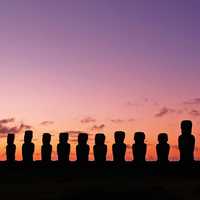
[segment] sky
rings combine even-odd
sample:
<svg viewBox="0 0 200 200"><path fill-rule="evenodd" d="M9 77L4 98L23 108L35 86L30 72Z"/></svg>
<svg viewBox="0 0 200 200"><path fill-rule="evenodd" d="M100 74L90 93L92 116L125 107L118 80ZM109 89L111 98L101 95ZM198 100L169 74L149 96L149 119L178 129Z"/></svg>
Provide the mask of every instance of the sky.
<svg viewBox="0 0 200 200"><path fill-rule="evenodd" d="M17 146L16 159L21 160L21 149L24 131L31 128L34 132L33 142L36 146L34 158L40 160L40 150L43 132L51 132L53 149L52 159L57 160L56 149L59 132L64 131L70 132L70 142L72 146L70 158L75 161L75 146L78 132L89 132L90 159L93 160L92 149L95 133L100 132L105 133L108 147L108 159L112 159L111 147L114 141L113 135L116 130L122 130L126 132L127 160L132 160L131 146L134 142L133 138L135 131L144 131L146 136L145 141L148 145L147 160L156 160L155 147L157 140L157 135L162 132L168 132L170 146L170 160L180 159L177 147L177 139L180 134L180 122L184 119L191 119L193 123L193 131L196 138L196 145L195 158L199 160L200 136L200 96L198 88L200 84L200 11L200 0L105 0L17 0L0 0L0 72L1 76L0 83L1 98L0 111L0 159L5 160L6 132L16 133L15 142Z"/></svg>

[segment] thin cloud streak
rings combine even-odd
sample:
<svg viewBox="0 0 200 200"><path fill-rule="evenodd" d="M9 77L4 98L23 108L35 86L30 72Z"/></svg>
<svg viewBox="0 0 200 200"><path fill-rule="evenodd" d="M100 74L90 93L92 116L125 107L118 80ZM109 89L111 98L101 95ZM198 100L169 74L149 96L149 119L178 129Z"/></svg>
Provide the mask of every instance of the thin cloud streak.
<svg viewBox="0 0 200 200"><path fill-rule="evenodd" d="M46 120L47 121L43 121L39 124L45 126L46 126L54 124L54 121L50 121Z"/></svg>
<svg viewBox="0 0 200 200"><path fill-rule="evenodd" d="M95 119L91 117L86 117L80 120L82 121L79 122L84 123L89 123L96 122L96 119Z"/></svg>
<svg viewBox="0 0 200 200"><path fill-rule="evenodd" d="M120 119L111 119L110 121L114 123L120 123L124 122L124 120Z"/></svg>
<svg viewBox="0 0 200 200"><path fill-rule="evenodd" d="M99 131L103 129L104 127L105 129L105 124L99 124L101 125L96 125L92 126L91 130L95 131Z"/></svg>
<svg viewBox="0 0 200 200"><path fill-rule="evenodd" d="M6 126L1 124L0 127L0 137L5 136L9 133L11 133L16 134L21 132L21 131L25 129L29 129L33 128L29 125L27 125L22 123L18 126L11 126L13 127Z"/></svg>
<svg viewBox="0 0 200 200"><path fill-rule="evenodd" d="M160 118L158 117L162 117L170 113L174 113L175 111L176 110L166 107L162 107L164 108L161 108L159 112L154 115L154 116Z"/></svg>
<svg viewBox="0 0 200 200"><path fill-rule="evenodd" d="M4 118L6 119L1 119L0 122L0 124L10 123L15 121L15 118Z"/></svg>
<svg viewBox="0 0 200 200"><path fill-rule="evenodd" d="M0 122L0 137L4 137L5 136L9 133L17 134L18 133L25 129L30 129L33 127L31 126L23 123L23 122L18 125L18 126L16 125L12 126L7 124L15 122L15 118L3 118L5 119L1 119Z"/></svg>
<svg viewBox="0 0 200 200"><path fill-rule="evenodd" d="M194 98L192 99L191 99L182 103L186 104L184 105L200 105L200 98Z"/></svg>
<svg viewBox="0 0 200 200"><path fill-rule="evenodd" d="M189 114L195 117L200 116L200 111L199 111L195 109L194 109L190 111Z"/></svg>

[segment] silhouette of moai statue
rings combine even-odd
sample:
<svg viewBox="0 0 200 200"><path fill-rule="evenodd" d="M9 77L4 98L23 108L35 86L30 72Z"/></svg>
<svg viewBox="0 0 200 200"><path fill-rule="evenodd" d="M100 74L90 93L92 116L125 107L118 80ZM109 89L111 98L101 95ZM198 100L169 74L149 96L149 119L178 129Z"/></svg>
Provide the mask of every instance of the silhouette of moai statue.
<svg viewBox="0 0 200 200"><path fill-rule="evenodd" d="M22 152L23 162L26 164L31 164L33 162L33 158L34 148L35 148L33 143L32 142L33 132L31 130L27 130L26 132L25 130L24 140L24 144L22 146Z"/></svg>
<svg viewBox="0 0 200 200"><path fill-rule="evenodd" d="M66 132L62 133L60 133L59 138L59 144L57 146L58 161L62 163L69 162L70 146L71 145L67 142L68 140L69 134Z"/></svg>
<svg viewBox="0 0 200 200"><path fill-rule="evenodd" d="M139 165L143 165L145 163L146 149L146 145L145 142L144 144L145 136L144 132L136 132L134 135L135 144L133 144L132 148L133 152L133 155L135 164Z"/></svg>
<svg viewBox="0 0 200 200"><path fill-rule="evenodd" d="M180 162L183 164L192 164L192 163L194 160L194 154L195 142L195 138L193 134L192 136L192 121L189 120L185 120L181 122L181 134L178 139L178 143L180 154Z"/></svg>
<svg viewBox="0 0 200 200"><path fill-rule="evenodd" d="M124 142L125 136L125 132L121 131L116 131L114 135L115 139L115 145L114 143L112 147L113 155L113 159L116 164L123 164L125 161L126 145Z"/></svg>
<svg viewBox="0 0 200 200"><path fill-rule="evenodd" d="M165 133L160 133L158 136L158 142L159 142L156 146L156 150L157 154L158 162L160 165L167 165L169 161L168 158L170 147L168 143L167 144L168 140L168 135Z"/></svg>
<svg viewBox="0 0 200 200"><path fill-rule="evenodd" d="M88 144L87 143L88 138L88 134L84 133L80 133L78 136L78 145L76 147L77 162L81 164L84 164L88 162L89 153L89 149L90 149Z"/></svg>
<svg viewBox="0 0 200 200"><path fill-rule="evenodd" d="M102 165L105 163L106 159L107 149L107 145L105 145L105 135L101 133L97 133L99 134L96 134L95 139L95 144L93 148L94 155L95 161L97 164Z"/></svg>
<svg viewBox="0 0 200 200"><path fill-rule="evenodd" d="M51 139L51 135L48 133L44 133L43 136L42 140L43 144L41 148L41 153L42 161L45 162L49 162L51 161L52 145L50 143Z"/></svg>
<svg viewBox="0 0 200 200"><path fill-rule="evenodd" d="M11 163L15 161L16 144L15 146L14 141L15 135L10 133L9 135L8 133L7 139L6 154L7 158L7 162Z"/></svg>

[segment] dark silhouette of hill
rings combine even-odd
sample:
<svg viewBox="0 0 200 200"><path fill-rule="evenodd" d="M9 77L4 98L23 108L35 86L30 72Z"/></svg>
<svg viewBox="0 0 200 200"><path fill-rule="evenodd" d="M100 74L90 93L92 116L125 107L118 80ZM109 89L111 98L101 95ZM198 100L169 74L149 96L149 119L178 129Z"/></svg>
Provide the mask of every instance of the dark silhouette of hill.
<svg viewBox="0 0 200 200"><path fill-rule="evenodd" d="M170 162L167 168L162 168L155 162L148 162L142 168L137 166L132 162L125 162L124 165L117 165L113 162L106 162L104 167L97 166L95 162L88 162L87 165L80 165L76 162L71 162L63 167L58 161L52 162L47 166L41 161L35 161L32 166L23 165L23 162L17 162L11 166L4 162L0 163L0 169L1 199L8 199L59 199L108 199L112 198L117 199L124 199L128 198L135 199L141 199L145 198L152 199L198 199L200 194L200 177L199 162L194 162L192 167L188 167L184 168L179 162Z"/></svg>

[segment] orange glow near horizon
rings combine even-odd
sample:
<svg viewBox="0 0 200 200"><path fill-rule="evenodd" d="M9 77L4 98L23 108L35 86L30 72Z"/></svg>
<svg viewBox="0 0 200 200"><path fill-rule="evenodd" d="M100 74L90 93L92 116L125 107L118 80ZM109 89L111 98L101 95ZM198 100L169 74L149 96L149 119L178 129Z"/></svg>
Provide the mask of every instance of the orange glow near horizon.
<svg viewBox="0 0 200 200"><path fill-rule="evenodd" d="M172 160L179 160L179 152L177 147L177 143L179 134L179 124L176 126L169 126L168 129L163 129L162 124L158 124L157 128L151 129L142 129L146 135L145 143L147 144L147 149L146 160L156 160L157 158L156 154L157 134L166 131L169 137L169 141L167 142L171 145L169 159ZM131 132L131 127L132 125L136 126L136 122L132 123L134 124L128 125L126 129L119 129L119 126L114 130L112 126L112 129L105 128L105 130L99 131L92 131L86 130L85 132L89 133L89 138L88 143L90 146L90 152L89 159L92 160L94 159L93 154L93 149L95 133L100 132L105 133L106 137L106 143L108 147L107 160L112 160L112 145L114 142L114 131L116 130L124 130L126 133L125 143L127 144L126 160L133 160L132 149L132 144L134 143L133 138L134 132L138 131L140 130L134 128ZM35 143L35 147L34 160L40 160L41 158L40 151L41 153L42 137L42 133L47 132L51 133L52 136L51 143L53 147L52 156L52 160L57 160L57 155L56 148L59 138L59 134L60 130L53 129L48 131L44 131L45 128L41 129L34 129L33 143ZM16 153L16 160L22 160L22 154L21 149L23 142L23 138L24 134L23 131L16 135L15 140L16 148L17 146ZM72 161L76 160L76 155L75 150L77 143L77 138L78 134L70 134L69 137L69 141L67 141L71 144L71 148L70 159ZM199 150L199 142L200 138L199 138L198 134L195 134L198 129L195 126L193 129L196 140L195 159L198 160L200 159ZM1 152L0 156L0 160L5 160L6 158L5 154L6 142L6 137L1 137L1 144L0 148ZM81 126L76 130L85 130ZM150 126L149 122L145 125Z"/></svg>

